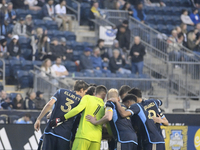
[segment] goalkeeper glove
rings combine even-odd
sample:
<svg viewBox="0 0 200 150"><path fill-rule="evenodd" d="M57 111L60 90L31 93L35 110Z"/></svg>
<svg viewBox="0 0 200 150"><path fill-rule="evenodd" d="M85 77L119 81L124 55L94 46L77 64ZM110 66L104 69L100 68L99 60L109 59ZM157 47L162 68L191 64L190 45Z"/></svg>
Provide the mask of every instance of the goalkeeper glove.
<svg viewBox="0 0 200 150"><path fill-rule="evenodd" d="M64 116L57 118L51 120L50 125L50 127L55 127L59 125L57 124L64 122L66 120Z"/></svg>

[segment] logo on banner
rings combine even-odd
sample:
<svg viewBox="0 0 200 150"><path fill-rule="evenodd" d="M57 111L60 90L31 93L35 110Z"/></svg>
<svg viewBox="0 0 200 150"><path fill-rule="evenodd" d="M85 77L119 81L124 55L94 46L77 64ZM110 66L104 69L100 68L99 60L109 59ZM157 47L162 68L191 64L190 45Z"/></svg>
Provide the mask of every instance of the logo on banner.
<svg viewBox="0 0 200 150"><path fill-rule="evenodd" d="M170 136L170 147L172 147L172 149L181 149L182 146L183 148L183 139L182 130L172 130L171 132L172 134Z"/></svg>
<svg viewBox="0 0 200 150"><path fill-rule="evenodd" d="M12 149L7 135L5 128L2 128L0 131L0 149Z"/></svg>
<svg viewBox="0 0 200 150"><path fill-rule="evenodd" d="M200 150L200 129L198 129L195 135L194 139L194 143L196 150Z"/></svg>

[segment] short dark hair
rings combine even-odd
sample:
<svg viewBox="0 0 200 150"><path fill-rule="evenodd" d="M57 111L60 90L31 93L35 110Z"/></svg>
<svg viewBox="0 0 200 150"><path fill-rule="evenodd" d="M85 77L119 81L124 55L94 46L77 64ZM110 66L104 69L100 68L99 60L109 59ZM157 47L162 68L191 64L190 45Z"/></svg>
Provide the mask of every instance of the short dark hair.
<svg viewBox="0 0 200 150"><path fill-rule="evenodd" d="M129 21L127 20L125 20L121 23L125 24L129 24Z"/></svg>
<svg viewBox="0 0 200 150"><path fill-rule="evenodd" d="M127 85L124 85L120 87L119 91L119 95L120 97L129 91L130 91L131 87Z"/></svg>
<svg viewBox="0 0 200 150"><path fill-rule="evenodd" d="M27 117L31 119L31 117L30 113L25 113L24 116Z"/></svg>
<svg viewBox="0 0 200 150"><path fill-rule="evenodd" d="M186 9L182 9L182 14L187 11L188 12Z"/></svg>
<svg viewBox="0 0 200 150"><path fill-rule="evenodd" d="M81 89L85 90L88 89L89 86L85 81L81 80L77 80L74 85L74 91L80 91Z"/></svg>
<svg viewBox="0 0 200 150"><path fill-rule="evenodd" d="M123 103L128 101L128 100L132 101L137 102L137 97L135 95L131 94L127 94L123 99L122 101Z"/></svg>
<svg viewBox="0 0 200 150"><path fill-rule="evenodd" d="M178 39L183 36L185 35L181 32L177 35Z"/></svg>
<svg viewBox="0 0 200 150"><path fill-rule="evenodd" d="M106 40L100 39L97 41L97 45L101 44L100 43L105 41Z"/></svg>
<svg viewBox="0 0 200 150"><path fill-rule="evenodd" d="M55 60L59 59L63 59L59 56L55 58L57 59Z"/></svg>
<svg viewBox="0 0 200 150"><path fill-rule="evenodd" d="M100 85L98 86L97 86L95 91L95 95L105 93L107 93L107 88L105 86L101 85Z"/></svg>
<svg viewBox="0 0 200 150"><path fill-rule="evenodd" d="M138 98L142 98L142 93L140 89L136 88L132 88L128 93L128 94L132 94L138 97Z"/></svg>
<svg viewBox="0 0 200 150"><path fill-rule="evenodd" d="M93 83L89 84L90 88L92 86L97 87L97 84Z"/></svg>
<svg viewBox="0 0 200 150"><path fill-rule="evenodd" d="M90 95L93 96L95 92L96 87L94 86L90 86L87 91L86 94L86 95Z"/></svg>

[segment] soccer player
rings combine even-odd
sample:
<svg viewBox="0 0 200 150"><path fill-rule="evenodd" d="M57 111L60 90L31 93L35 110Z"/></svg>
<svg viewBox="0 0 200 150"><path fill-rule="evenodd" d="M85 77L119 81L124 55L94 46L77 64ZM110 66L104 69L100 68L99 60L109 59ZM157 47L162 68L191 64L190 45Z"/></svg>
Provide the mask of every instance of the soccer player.
<svg viewBox="0 0 200 150"><path fill-rule="evenodd" d="M95 96L85 95L82 99L78 106L63 116L59 118L56 118L51 121L51 126L57 128L58 123L62 122L69 119L82 112L82 114L78 129L75 138L72 148L72 150L99 150L100 148L101 141L102 135L102 125L98 125L96 126L87 121L85 117L89 114L90 115L96 116L98 120L104 116L104 100L107 93L107 90L105 86L99 85L101 86L97 86L95 92Z"/></svg>
<svg viewBox="0 0 200 150"><path fill-rule="evenodd" d="M145 110L149 112L149 118L152 118L154 121L158 131L161 136L163 137L161 128L160 127L161 124L168 126L168 121L166 117L164 116L159 108L162 104L162 101L160 100L155 99L143 100L142 98L142 94L141 90L140 90L136 88L133 88L127 93L135 95L137 98L137 103L141 103ZM165 150L165 144L163 143L158 143L160 144L156 144L156 148L160 150ZM151 147L151 143L145 142L144 143L145 139L141 139L143 143L142 144L145 150L146 149L149 147ZM133 124L137 121L135 120L137 119L133 120ZM140 138L140 136L138 133L138 137Z"/></svg>
<svg viewBox="0 0 200 150"><path fill-rule="evenodd" d="M156 145L160 143L164 143L164 140L162 136L157 129L157 128L152 118L153 117L149 117L149 113L146 111L145 110L141 103L137 103L137 98L136 96L131 94L127 94L123 100L123 104L130 109L125 110L123 109L117 99L109 99L109 101L116 103L117 109L119 113L123 118L131 116L131 117L136 116L138 116L137 122L140 122L136 125L139 125L139 135L140 133L143 140L144 140L143 143L148 143L148 146L145 147L144 145L143 150L156 150ZM158 150L160 150L159 148Z"/></svg>
<svg viewBox="0 0 200 150"><path fill-rule="evenodd" d="M51 114L51 120L52 118L56 118L65 114L71 111L72 108L76 107L79 103L81 99L85 94L88 88L88 84L82 80L78 80L77 82L76 80L74 87L74 91L72 91L64 89L59 89L47 104L46 104L38 117L34 126L34 127L37 132L40 128L40 120L47 114L50 109L54 106ZM74 120L75 122L76 117L74 117L70 119L62 123L62 124L55 128L50 127L50 122L48 123L46 128L44 132L44 138L43 143L42 150L53 150L57 149L62 150L69 150L70 148L70 142L72 134L71 131L74 125Z"/></svg>
<svg viewBox="0 0 200 150"><path fill-rule="evenodd" d="M121 99L123 99L131 89L131 87L127 85L124 85L120 87L119 91L119 95Z"/></svg>
<svg viewBox="0 0 200 150"><path fill-rule="evenodd" d="M137 136L134 129L133 128L131 122L130 117L124 118L122 118L119 114L116 109L116 104L110 101L107 101L105 105L105 115L101 119L97 121L96 118L90 115L87 115L86 117L92 124L97 125L103 124L109 121L109 124L112 131L113 136L116 141L120 142L121 150L136 150L137 148ZM107 98L109 99L114 98L118 100L118 103L120 100L119 95L117 89L111 89L108 91ZM121 106L125 109L127 109L126 106L122 105Z"/></svg>

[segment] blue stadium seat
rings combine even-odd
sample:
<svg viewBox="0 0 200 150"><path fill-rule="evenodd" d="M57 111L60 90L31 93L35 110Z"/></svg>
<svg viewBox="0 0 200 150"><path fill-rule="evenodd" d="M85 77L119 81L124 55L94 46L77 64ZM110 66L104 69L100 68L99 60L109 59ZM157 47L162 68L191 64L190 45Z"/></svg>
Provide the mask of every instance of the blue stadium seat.
<svg viewBox="0 0 200 150"><path fill-rule="evenodd" d="M76 72L77 71L77 67L75 63L76 62L71 61L67 61L65 62L64 63L64 64L66 68L69 72Z"/></svg>
<svg viewBox="0 0 200 150"><path fill-rule="evenodd" d="M37 26L45 26L46 24L44 20L36 19L32 20L34 21L34 25Z"/></svg>
<svg viewBox="0 0 200 150"><path fill-rule="evenodd" d="M155 24L156 23L154 15L148 15L146 19L146 23L147 22L151 24Z"/></svg>
<svg viewBox="0 0 200 150"><path fill-rule="evenodd" d="M27 37L20 36L19 39L19 41L21 48L31 48L30 42L31 44L31 39L29 38L25 38Z"/></svg>
<svg viewBox="0 0 200 150"><path fill-rule="evenodd" d="M173 13L173 9L170 8L172 7L163 7L164 14L166 15L173 16L174 14Z"/></svg>
<svg viewBox="0 0 200 150"><path fill-rule="evenodd" d="M22 64L20 60L15 60L11 59L10 61L11 69L11 76L16 77L16 75L17 71L22 69Z"/></svg>
<svg viewBox="0 0 200 150"><path fill-rule="evenodd" d="M32 56L32 49L21 49L21 56L25 59L30 59Z"/></svg>
<svg viewBox="0 0 200 150"><path fill-rule="evenodd" d="M74 76L77 77L83 77L85 75L81 72L74 72Z"/></svg>
<svg viewBox="0 0 200 150"><path fill-rule="evenodd" d="M29 72L29 87L32 88L33 88L34 75L30 70Z"/></svg>
<svg viewBox="0 0 200 150"><path fill-rule="evenodd" d="M21 89L25 88L30 87L30 76L29 71L18 70L17 73L17 79L19 88Z"/></svg>
<svg viewBox="0 0 200 150"><path fill-rule="evenodd" d="M86 19L86 21L89 17L89 14L91 6L89 3L82 2L81 5L81 19Z"/></svg>
<svg viewBox="0 0 200 150"><path fill-rule="evenodd" d="M3 68L3 61L0 60L0 68Z"/></svg>
<svg viewBox="0 0 200 150"><path fill-rule="evenodd" d="M156 9L153 7L145 7L145 10L146 14L156 14Z"/></svg>
<svg viewBox="0 0 200 150"><path fill-rule="evenodd" d="M159 32L163 33L168 34L168 28L164 25L158 25L158 28Z"/></svg>
<svg viewBox="0 0 200 150"><path fill-rule="evenodd" d="M10 77L11 75L11 68L10 61L9 60L5 60L5 75L6 77Z"/></svg>
<svg viewBox="0 0 200 150"><path fill-rule="evenodd" d="M96 46L95 45L91 43L85 42L83 42L83 46L84 44L85 48L88 47L92 49Z"/></svg>
<svg viewBox="0 0 200 150"><path fill-rule="evenodd" d="M79 51L84 51L85 47L84 43L73 41L71 43L72 45L74 50Z"/></svg>
<svg viewBox="0 0 200 150"><path fill-rule="evenodd" d="M164 20L165 24L170 25L168 24L172 24L173 18L174 17L168 16L164 16Z"/></svg>
<svg viewBox="0 0 200 150"><path fill-rule="evenodd" d="M17 18L23 17L24 19L28 13L27 10L21 9L16 9L15 12L16 10L16 14Z"/></svg>
<svg viewBox="0 0 200 150"><path fill-rule="evenodd" d="M75 33L69 31L65 31L64 34L64 38L65 36L66 40L71 41L76 41L76 37Z"/></svg>
<svg viewBox="0 0 200 150"><path fill-rule="evenodd" d="M58 30L54 30L54 36L58 38L65 37L65 33L62 31Z"/></svg>
<svg viewBox="0 0 200 150"><path fill-rule="evenodd" d="M116 73L116 77L119 78L127 78L127 74Z"/></svg>
<svg viewBox="0 0 200 150"><path fill-rule="evenodd" d="M38 60L34 61L33 60L33 65L36 66L41 67L43 62L41 61L36 61Z"/></svg>
<svg viewBox="0 0 200 150"><path fill-rule="evenodd" d="M40 10L41 11L28 10L28 14L31 14L33 19L42 19L42 14L41 16L42 11Z"/></svg>
<svg viewBox="0 0 200 150"><path fill-rule="evenodd" d="M48 30L58 30L58 26L56 22L48 20L45 20L46 26Z"/></svg>
<svg viewBox="0 0 200 150"><path fill-rule="evenodd" d="M164 24L165 22L164 23L164 19L161 15L157 15L153 17L155 17L155 20L156 24Z"/></svg>
<svg viewBox="0 0 200 150"><path fill-rule="evenodd" d="M22 61L22 66L23 70L28 70L26 71L33 70L33 62L31 61L26 60Z"/></svg>
<svg viewBox="0 0 200 150"><path fill-rule="evenodd" d="M95 77L95 74L93 73L88 72L84 72L84 76L87 77Z"/></svg>
<svg viewBox="0 0 200 150"><path fill-rule="evenodd" d="M79 60L80 59L80 55L83 53L79 51L73 51L73 56L74 60Z"/></svg>
<svg viewBox="0 0 200 150"><path fill-rule="evenodd" d="M180 16L174 16L173 19L172 24L176 26L180 25L182 22L180 18Z"/></svg>
<svg viewBox="0 0 200 150"><path fill-rule="evenodd" d="M55 30L49 30L48 29L47 34L49 37L53 37L55 34Z"/></svg>

